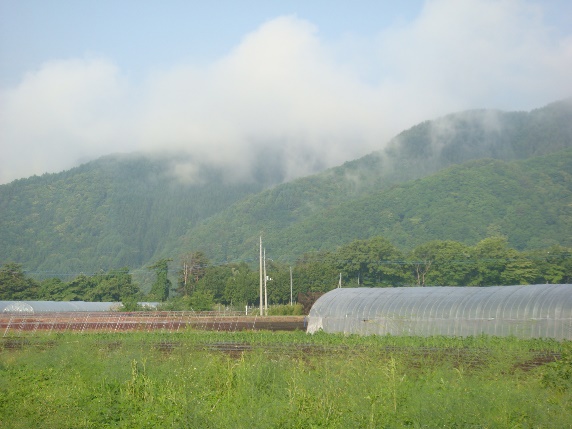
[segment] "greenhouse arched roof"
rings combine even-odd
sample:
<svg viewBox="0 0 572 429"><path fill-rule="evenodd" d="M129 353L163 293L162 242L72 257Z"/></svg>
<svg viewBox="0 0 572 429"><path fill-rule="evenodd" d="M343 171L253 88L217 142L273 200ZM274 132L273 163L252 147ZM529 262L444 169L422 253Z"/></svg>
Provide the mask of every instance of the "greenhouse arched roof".
<svg viewBox="0 0 572 429"><path fill-rule="evenodd" d="M73 301L0 301L0 312L7 313L23 313L30 314L52 312L101 312L117 310L122 304L118 302L95 302Z"/></svg>
<svg viewBox="0 0 572 429"><path fill-rule="evenodd" d="M307 332L312 333L319 331L367 335L404 335L427 336L435 335L458 336L467 336L485 334L499 336L514 336L526 338L543 337L572 340L572 284L553 285L502 286L480 287L409 287L387 288L337 288L323 295L313 305L309 315Z"/></svg>

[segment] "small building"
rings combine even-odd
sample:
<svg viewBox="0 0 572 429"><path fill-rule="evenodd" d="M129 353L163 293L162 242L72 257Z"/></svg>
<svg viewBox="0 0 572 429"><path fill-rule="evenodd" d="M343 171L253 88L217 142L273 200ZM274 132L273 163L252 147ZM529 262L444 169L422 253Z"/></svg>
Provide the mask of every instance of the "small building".
<svg viewBox="0 0 572 429"><path fill-rule="evenodd" d="M428 336L438 335L453 336L474 336L484 334L496 336L514 336L524 338L553 338L561 340L572 340L572 285L568 284L474 287L406 287L384 288L337 288L321 296L311 308L308 319L307 333L314 333L320 330L324 332L367 335L395 335Z"/></svg>

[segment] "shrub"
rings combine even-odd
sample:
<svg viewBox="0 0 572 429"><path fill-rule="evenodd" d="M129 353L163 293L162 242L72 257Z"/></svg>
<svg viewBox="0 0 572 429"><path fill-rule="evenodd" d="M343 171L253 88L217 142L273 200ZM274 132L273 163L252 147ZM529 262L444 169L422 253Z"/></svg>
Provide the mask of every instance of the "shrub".
<svg viewBox="0 0 572 429"><path fill-rule="evenodd" d="M542 383L545 387L549 387L562 392L572 389L572 347L568 347L568 349L564 350L560 359L556 361L546 365L545 370L542 375Z"/></svg>
<svg viewBox="0 0 572 429"><path fill-rule="evenodd" d="M292 305L278 305L269 307L268 311L269 315L274 316L298 316L304 314L304 307L300 304L296 304Z"/></svg>

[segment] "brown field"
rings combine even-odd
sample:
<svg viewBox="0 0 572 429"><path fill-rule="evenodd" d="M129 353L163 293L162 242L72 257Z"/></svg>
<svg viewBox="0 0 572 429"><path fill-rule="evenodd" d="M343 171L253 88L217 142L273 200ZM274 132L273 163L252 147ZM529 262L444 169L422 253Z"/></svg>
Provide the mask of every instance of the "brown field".
<svg viewBox="0 0 572 429"><path fill-rule="evenodd" d="M54 331L59 332L72 331L76 332L91 331L116 332L123 331L151 331L160 330L172 332L187 328L216 331L235 331L252 330L289 331L305 329L304 316L246 316L242 313L192 312L179 312L160 311L156 312L91 312L28 314L0 314L0 333L4 336L20 333L32 333L36 331Z"/></svg>

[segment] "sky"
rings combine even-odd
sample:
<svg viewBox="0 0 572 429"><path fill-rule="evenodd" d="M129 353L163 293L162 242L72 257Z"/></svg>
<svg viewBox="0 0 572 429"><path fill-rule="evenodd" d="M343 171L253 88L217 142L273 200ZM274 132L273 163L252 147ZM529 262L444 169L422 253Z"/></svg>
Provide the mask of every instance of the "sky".
<svg viewBox="0 0 572 429"><path fill-rule="evenodd" d="M355 0L233 0L201 1L185 0L0 0L0 185L29 176L62 171L107 154L143 151L150 153L191 153L196 160L215 164L246 178L257 152L275 147L282 151L288 179L311 173L316 165L331 167L381 149L396 134L422 121L467 109L531 110L572 95L572 3L568 0ZM176 166L182 178L193 181L193 164Z"/></svg>

